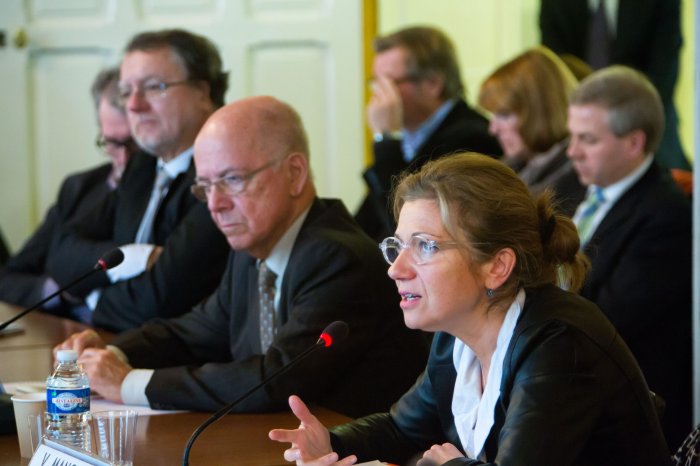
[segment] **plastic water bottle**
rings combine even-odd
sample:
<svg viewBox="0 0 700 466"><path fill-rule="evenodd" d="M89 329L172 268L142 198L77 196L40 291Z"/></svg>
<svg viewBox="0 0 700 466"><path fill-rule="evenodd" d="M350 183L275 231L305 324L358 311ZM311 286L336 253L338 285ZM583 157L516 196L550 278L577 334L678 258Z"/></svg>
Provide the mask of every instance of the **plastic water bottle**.
<svg viewBox="0 0 700 466"><path fill-rule="evenodd" d="M81 365L77 363L77 352L73 350L58 350L57 355L57 364L55 370L47 379L47 414L48 422L46 430L47 438L60 441L71 445L77 448L90 451L90 427L89 422L90 392L89 381Z"/></svg>

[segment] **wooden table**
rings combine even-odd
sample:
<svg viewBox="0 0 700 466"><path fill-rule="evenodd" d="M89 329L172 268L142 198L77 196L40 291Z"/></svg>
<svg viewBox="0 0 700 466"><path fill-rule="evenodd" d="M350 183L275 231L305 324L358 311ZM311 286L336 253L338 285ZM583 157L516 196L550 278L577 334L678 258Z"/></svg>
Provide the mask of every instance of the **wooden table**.
<svg viewBox="0 0 700 466"><path fill-rule="evenodd" d="M269 440L268 433L272 428L295 428L299 421L289 412L266 414L236 414L226 416L207 428L195 442L190 454L190 465L195 466L229 465L234 466L290 466L283 458L283 452L287 445ZM139 416L137 423L137 440L135 448L135 466L171 466L181 464L182 453L189 437L199 424L209 417L209 414L187 412L182 413L147 416ZM18 466L28 464L20 459L18 442L15 435L0 436L0 466ZM346 422L348 418L323 408L314 408L313 411L325 425L330 426Z"/></svg>
<svg viewBox="0 0 700 466"><path fill-rule="evenodd" d="M8 334L0 336L0 382L12 382L45 379L51 371L53 363L51 349L57 344L63 341L72 334L84 330L86 326L76 322L56 317L34 310L14 323L22 328L21 333ZM5 322L20 312L19 308L0 302L0 322Z"/></svg>
<svg viewBox="0 0 700 466"><path fill-rule="evenodd" d="M271 428L295 428L299 421L289 412L266 414L238 414L226 416L207 428L195 442L190 455L190 465L195 466L200 465L289 466L284 460L282 455L286 446L269 440L267 434ZM27 315L17 321L25 330L20 334L0 336L0 380L7 382L42 380L49 374L52 366L51 348L72 334L87 327L78 323L36 312ZM139 416L137 423L137 437L135 449L135 466L180 465L183 451L189 437L199 424L208 418L210 414L186 412L151 416ZM0 436L0 466L13 466L26 465L28 461L20 459L17 435ZM326 426L330 426L346 422L350 419L321 407L312 410ZM0 321L4 321L20 311L16 308L0 303Z"/></svg>

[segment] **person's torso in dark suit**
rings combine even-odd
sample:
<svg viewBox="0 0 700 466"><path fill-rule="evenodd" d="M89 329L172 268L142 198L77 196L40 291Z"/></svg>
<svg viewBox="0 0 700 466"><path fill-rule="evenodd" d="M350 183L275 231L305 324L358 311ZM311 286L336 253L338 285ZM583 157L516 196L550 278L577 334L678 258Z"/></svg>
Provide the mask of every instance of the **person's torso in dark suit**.
<svg viewBox="0 0 700 466"><path fill-rule="evenodd" d="M386 274L386 266L377 247L360 229L339 200L317 199L312 206L296 238L278 293L278 311L282 322L271 346L263 356L260 349L256 260L245 252L233 252L219 289L206 302L181 318L155 322L139 330L122 335L116 343L128 356L133 367L169 367L155 372L146 391L151 406L164 409L214 410L236 399L264 378L313 345L325 327L339 319L349 325L350 336L335 347L316 352L236 407L236 411L266 411L287 409L287 396L293 393L347 415L356 416L387 409L413 382L424 366L428 354L424 334L405 328L396 289Z"/></svg>
<svg viewBox="0 0 700 466"><path fill-rule="evenodd" d="M369 192L355 216L355 218L368 235L378 241L394 234L395 223L388 204L388 197L396 177L406 170L413 172L419 170L427 161L457 152L472 151L494 156L501 153L500 145L488 132L488 121L463 100L458 100L442 122L417 151L414 159L409 162L405 162L400 140L385 140L374 143L374 164L363 175L369 189Z"/></svg>
<svg viewBox="0 0 700 466"><path fill-rule="evenodd" d="M83 295L98 287L103 287L102 294L93 314L93 324L116 332L135 327L154 317L168 317L182 314L211 293L216 288L224 269L229 248L225 238L214 224L205 204L195 199L190 190L195 173L193 161L188 170L174 178L154 218L153 236L155 245L163 247L163 252L150 270L130 279L110 284L106 273L98 273L75 288L72 293ZM65 283L88 270L106 251L125 244L133 243L152 191L156 167L156 158L144 153L137 153L131 158L118 189L96 208L84 217L70 224L62 230L59 254L50 263L59 283Z"/></svg>
<svg viewBox="0 0 700 466"><path fill-rule="evenodd" d="M643 72L655 86L659 93L664 106L666 123L659 150L655 154L656 160L665 166L691 170L678 137L678 117L673 99L679 72L680 51L683 41L681 30L681 11L680 0L619 0L615 32L610 47L610 64L619 64L628 66ZM588 0L540 0L539 24L542 44L550 48L557 54L571 54L585 61L588 41L590 19L592 15Z"/></svg>
<svg viewBox="0 0 700 466"><path fill-rule="evenodd" d="M594 232L584 251L591 258L592 267L580 294L597 304L617 328L637 359L651 389L667 401L667 410L662 423L671 448L678 447L681 440L691 429L691 372L692 246L692 216L689 204L665 171L654 163L649 169L614 205Z"/></svg>
<svg viewBox="0 0 700 466"><path fill-rule="evenodd" d="M6 265L0 272L0 300L28 308L43 299L42 290L44 283L48 276L46 266L58 230L64 223L83 216L101 202L111 191L107 183L107 179L112 169L112 165L108 163L86 171L68 176L62 183L56 203L48 211L42 223L17 253L10 258Z"/></svg>

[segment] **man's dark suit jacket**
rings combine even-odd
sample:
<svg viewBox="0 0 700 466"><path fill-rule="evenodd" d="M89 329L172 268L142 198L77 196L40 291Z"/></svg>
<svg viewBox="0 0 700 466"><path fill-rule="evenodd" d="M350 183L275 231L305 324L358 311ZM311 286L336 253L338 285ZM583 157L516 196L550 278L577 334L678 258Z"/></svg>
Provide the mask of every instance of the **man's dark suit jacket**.
<svg viewBox="0 0 700 466"><path fill-rule="evenodd" d="M659 92L666 111L667 130L656 157L664 166L690 169L678 141L677 118L673 97L679 71L679 53L683 42L680 23L680 0L619 0L616 33L611 46L611 63L627 65L646 74ZM591 12L587 0L541 0L539 23L542 43L558 54L572 54L585 61L589 23Z"/></svg>
<svg viewBox="0 0 700 466"><path fill-rule="evenodd" d="M0 231L0 266L4 266L6 264L10 257L9 247L8 247L2 231Z"/></svg>
<svg viewBox="0 0 700 466"><path fill-rule="evenodd" d="M73 289L74 295L83 296L96 287L105 287L93 315L93 324L113 331L120 331L139 326L151 318L181 315L207 296L216 288L225 267L229 246L211 218L206 205L196 200L189 190L195 176L193 162L188 170L173 180L154 220L154 243L164 248L160 257L151 269L131 279L111 284L105 272L97 273ZM137 231L150 198L156 167L156 158L139 152L132 157L117 189L88 214L62 228L56 250L49 262L49 271L59 284L65 284L90 269L104 253L118 246L133 243Z"/></svg>
<svg viewBox="0 0 700 466"><path fill-rule="evenodd" d="M396 177L406 170L417 171L428 161L452 153L464 151L472 151L490 155L501 154L501 149L496 139L488 134L488 121L463 100L459 100L437 128L417 151L413 160L407 163L404 159L401 141L388 139L374 143L374 165L365 171L363 175L368 187L369 192L358 211L355 218L363 229L378 242L394 234L395 223L387 201Z"/></svg>
<svg viewBox="0 0 700 466"><path fill-rule="evenodd" d="M24 307L30 307L43 299L42 290L48 276L46 268L48 259L52 249L52 244L61 226L66 222L86 214L102 201L111 191L107 184L107 179L112 169L112 165L108 163L90 170L68 176L61 185L56 203L48 211L42 223L17 253L11 257L4 268L0 272L0 300Z"/></svg>
<svg viewBox="0 0 700 466"><path fill-rule="evenodd" d="M584 250L592 262L592 268L580 294L596 303L614 324L638 361L650 388L666 400L667 408L661 423L673 452L691 429L691 373L692 251L691 243L692 219L690 206L668 175L654 164L615 204L596 229Z"/></svg>
<svg viewBox="0 0 700 466"><path fill-rule="evenodd" d="M652 400L636 361L620 336L596 306L584 299L550 285L526 290L525 305L519 317L503 361L499 400L495 403L493 423L484 444L486 462L460 457L441 466L504 465L515 466L632 465L661 466L670 465L670 455L666 447ZM433 445L449 442L464 451L455 425L452 404L457 374L453 354L455 337L439 331L435 336L427 367L417 383L386 413L376 414L332 429L332 446L341 458L355 453L361 462L378 458L396 464L410 464L405 461L415 454L421 455Z"/></svg>
<svg viewBox="0 0 700 466"><path fill-rule="evenodd" d="M259 319L256 301L257 274L256 260L245 252L232 253L219 288L209 299L181 318L155 321L119 336L114 343L124 351L134 368L156 368L146 392L150 405L157 409L183 409L213 411L234 400L315 343L325 326L336 320L346 321L350 330L348 338L334 347L317 351L236 407L237 412L258 412L287 409L287 397L292 393L352 417L386 409L413 383L426 362L428 349L422 333L405 328L396 288L387 275L387 268L376 245L362 232L340 201L317 199L313 204L298 234L278 292L282 323L272 344L265 354L260 353Z"/></svg>

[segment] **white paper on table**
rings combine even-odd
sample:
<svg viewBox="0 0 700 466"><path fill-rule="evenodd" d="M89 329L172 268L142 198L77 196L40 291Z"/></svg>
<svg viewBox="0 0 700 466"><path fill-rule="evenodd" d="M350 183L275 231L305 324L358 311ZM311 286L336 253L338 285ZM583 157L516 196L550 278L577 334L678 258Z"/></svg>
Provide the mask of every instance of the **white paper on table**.
<svg viewBox="0 0 700 466"><path fill-rule="evenodd" d="M92 395L90 402L90 411L93 412L115 410L123 410L127 409L136 411L140 415L154 415L178 413L184 411L164 410L155 410L147 406L141 406L127 405L116 403L106 400L98 395ZM10 394L21 393L29 393L44 392L46 389L46 381L30 381L28 382L12 382L3 384L5 391Z"/></svg>

